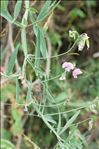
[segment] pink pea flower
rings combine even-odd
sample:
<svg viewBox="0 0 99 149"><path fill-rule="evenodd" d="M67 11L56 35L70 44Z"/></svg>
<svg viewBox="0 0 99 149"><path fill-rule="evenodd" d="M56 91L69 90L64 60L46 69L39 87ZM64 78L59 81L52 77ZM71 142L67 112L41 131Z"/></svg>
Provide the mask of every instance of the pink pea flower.
<svg viewBox="0 0 99 149"><path fill-rule="evenodd" d="M69 71L74 69L74 65L72 63L68 62L64 62L62 65L62 68L65 68L66 71L71 72Z"/></svg>
<svg viewBox="0 0 99 149"><path fill-rule="evenodd" d="M75 79L79 76L78 75L82 74L82 72L79 68L75 68L72 73L72 74Z"/></svg>

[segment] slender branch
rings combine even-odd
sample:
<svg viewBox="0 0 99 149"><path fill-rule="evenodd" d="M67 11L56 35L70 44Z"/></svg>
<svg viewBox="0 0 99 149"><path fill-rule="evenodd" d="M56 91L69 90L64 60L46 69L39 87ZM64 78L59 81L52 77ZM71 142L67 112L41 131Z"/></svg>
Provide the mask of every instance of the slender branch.
<svg viewBox="0 0 99 149"><path fill-rule="evenodd" d="M40 149L40 147L39 147L32 141L25 135L23 133L24 138L30 143L33 145L34 149Z"/></svg>

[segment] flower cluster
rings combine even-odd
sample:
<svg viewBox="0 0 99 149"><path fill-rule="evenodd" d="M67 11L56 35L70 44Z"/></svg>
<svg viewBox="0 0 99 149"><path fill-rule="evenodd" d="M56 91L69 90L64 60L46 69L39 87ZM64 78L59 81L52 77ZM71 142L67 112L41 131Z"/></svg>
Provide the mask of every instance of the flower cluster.
<svg viewBox="0 0 99 149"><path fill-rule="evenodd" d="M69 33L69 37L73 38L75 40L76 39L75 43L74 44L76 43L78 48L78 51L82 51L86 45L88 50L89 48L89 38L87 34L85 33L84 33L80 35L79 34L77 31L74 31L70 30ZM78 68L74 67L76 66L74 65L70 62L65 62L62 64L62 68L65 70L61 77L60 76L59 80L65 80L66 78L66 72L72 72L73 79L74 77L76 79L78 76L78 75L82 74L82 71Z"/></svg>
<svg viewBox="0 0 99 149"><path fill-rule="evenodd" d="M82 71L78 68L77 68L70 62L65 62L62 64L62 68L66 70L65 71L59 79L61 80L65 80L66 79L65 74L67 72L71 72L72 70L72 75L74 79L75 77L75 80L78 76L78 75L82 74Z"/></svg>

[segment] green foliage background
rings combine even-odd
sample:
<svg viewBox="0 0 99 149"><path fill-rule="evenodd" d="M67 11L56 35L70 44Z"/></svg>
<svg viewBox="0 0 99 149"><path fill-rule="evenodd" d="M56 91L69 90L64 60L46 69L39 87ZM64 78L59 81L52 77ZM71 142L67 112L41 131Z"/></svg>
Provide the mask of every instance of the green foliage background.
<svg viewBox="0 0 99 149"><path fill-rule="evenodd" d="M0 30L1 46L1 66L4 70L1 74L1 147L3 149L69 149L99 149L99 127L98 129L99 121L99 39L99 2L95 0L65 1L42 1L38 0L32 1L15 1L1 0L1 26ZM89 50L85 47L82 52L78 52L77 46L75 47L69 52L68 51L75 42L69 37L68 30L75 30L80 34L87 33L90 38L90 46ZM66 76L66 81L60 81L59 78L63 71L61 66L64 61L71 61L83 70L83 74L76 80L72 78L71 74ZM93 125L91 129L89 128Z"/></svg>

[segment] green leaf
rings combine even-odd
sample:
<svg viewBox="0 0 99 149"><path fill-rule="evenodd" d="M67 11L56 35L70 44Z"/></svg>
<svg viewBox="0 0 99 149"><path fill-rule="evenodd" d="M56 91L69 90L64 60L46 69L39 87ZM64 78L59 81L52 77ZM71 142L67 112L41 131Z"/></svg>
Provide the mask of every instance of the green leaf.
<svg viewBox="0 0 99 149"><path fill-rule="evenodd" d="M19 27L24 27L21 25L23 24L15 20L14 22L14 20L8 11L7 10L5 11L1 11L1 16L5 18L8 22L13 23Z"/></svg>
<svg viewBox="0 0 99 149"><path fill-rule="evenodd" d="M26 36L26 32L25 28L22 28L21 33L21 39L23 51L25 56L27 55L27 43Z"/></svg>
<svg viewBox="0 0 99 149"><path fill-rule="evenodd" d="M53 124L56 124L56 122L51 116L47 115L44 116L47 121Z"/></svg>
<svg viewBox="0 0 99 149"><path fill-rule="evenodd" d="M15 61L17 57L18 50L20 45L18 44L11 56L11 57L8 63L7 71L6 72L8 75L11 74L15 63Z"/></svg>
<svg viewBox="0 0 99 149"><path fill-rule="evenodd" d="M51 32L49 33L50 39L52 44L56 46L58 44L60 47L62 45L61 38L61 36L56 32L55 31L53 35L53 32Z"/></svg>
<svg viewBox="0 0 99 149"><path fill-rule="evenodd" d="M34 30L36 37L36 49L35 60L35 64L38 68L40 60L37 58L40 58L40 53L41 51L42 55L44 58L47 57L47 50L46 43L44 35L44 32L45 34L44 30L37 26L34 26Z"/></svg>
<svg viewBox="0 0 99 149"><path fill-rule="evenodd" d="M55 134L57 138L63 141L62 139L55 130L53 126L46 120L45 115L42 114L36 106L34 107L38 113L41 117L42 119L51 131Z"/></svg>
<svg viewBox="0 0 99 149"><path fill-rule="evenodd" d="M57 2L56 0L54 1L49 0L47 1L46 2L40 12L37 18L37 21L41 21L47 17L56 7L56 5L57 7L60 1Z"/></svg>
<svg viewBox="0 0 99 149"><path fill-rule="evenodd" d="M22 130L21 121L18 121L14 123L12 127L13 134L16 135L23 133L22 132Z"/></svg>
<svg viewBox="0 0 99 149"><path fill-rule="evenodd" d="M2 131L2 138L5 139L10 140L11 138L11 132L8 130L3 128Z"/></svg>
<svg viewBox="0 0 99 149"><path fill-rule="evenodd" d="M37 18L37 21L35 21L35 20L32 14L31 9L30 7L29 15L30 13L30 18L33 25L40 21L41 21L49 15L56 7L57 5L58 7L59 2L56 1L56 0L52 2L51 0L48 1L47 0L40 12ZM33 19L31 18L33 17Z"/></svg>
<svg viewBox="0 0 99 149"><path fill-rule="evenodd" d="M57 103L63 101L67 98L67 94L65 92L61 92L55 99L56 104Z"/></svg>
<svg viewBox="0 0 99 149"><path fill-rule="evenodd" d="M23 25L21 33L21 38L23 51L25 56L27 55L27 44L26 33L26 29L25 28L27 24L28 15L29 7L29 1L25 1L25 5L26 9L22 19L22 25Z"/></svg>
<svg viewBox="0 0 99 149"><path fill-rule="evenodd" d="M75 135L75 134L77 131L77 127L76 126L72 126L72 128L71 126L69 131L72 133L69 133L68 138L67 136L66 142L68 142L68 141L73 139Z"/></svg>
<svg viewBox="0 0 99 149"><path fill-rule="evenodd" d="M21 117L19 111L15 108L12 107L11 112L12 116L15 121L20 121Z"/></svg>
<svg viewBox="0 0 99 149"><path fill-rule="evenodd" d="M3 139L1 139L1 149L9 149L7 148L11 149L15 149L14 143L13 145L9 140Z"/></svg>
<svg viewBox="0 0 99 149"><path fill-rule="evenodd" d="M27 21L29 9L29 1L25 1L25 5L26 9L22 19L22 25L25 27L27 25Z"/></svg>
<svg viewBox="0 0 99 149"><path fill-rule="evenodd" d="M81 9L75 8L71 10L69 14L69 16L74 18L80 16L78 17L85 18L85 14Z"/></svg>
<svg viewBox="0 0 99 149"><path fill-rule="evenodd" d="M14 19L16 20L18 16L21 9L22 1L21 0L17 0L14 10Z"/></svg>
<svg viewBox="0 0 99 149"><path fill-rule="evenodd" d="M57 106L58 111L59 113L58 124L57 129L57 133L59 133L61 128L62 117L60 111L59 107Z"/></svg>
<svg viewBox="0 0 99 149"><path fill-rule="evenodd" d="M1 10L4 11L5 10L6 11L7 10L8 2L10 1L6 0L1 0Z"/></svg>
<svg viewBox="0 0 99 149"><path fill-rule="evenodd" d="M29 16L32 23L32 25L35 21L35 19L32 12L30 10L29 12Z"/></svg>
<svg viewBox="0 0 99 149"><path fill-rule="evenodd" d="M48 12L50 8L51 0L48 1L47 0L40 12L37 18L37 20L42 20L44 17L45 19L45 17Z"/></svg>
<svg viewBox="0 0 99 149"><path fill-rule="evenodd" d="M40 50L41 52L43 57L47 57L47 49L46 44L45 37L44 33L45 34L44 30L40 28Z"/></svg>
<svg viewBox="0 0 99 149"><path fill-rule="evenodd" d="M8 6L8 2L10 1L6 0L2 1L4 0L2 0L1 3L1 13L0 11L1 16L5 18L7 21L12 22L13 18L12 17L8 11L7 6Z"/></svg>
<svg viewBox="0 0 99 149"><path fill-rule="evenodd" d="M13 19L12 17L7 10L5 11L6 10L2 11L1 9L1 16L5 18L8 22L12 23Z"/></svg>
<svg viewBox="0 0 99 149"><path fill-rule="evenodd" d="M65 7L60 4L59 4L57 8L61 11L64 12L65 11Z"/></svg>
<svg viewBox="0 0 99 149"><path fill-rule="evenodd" d="M21 120L21 116L18 110L18 109L12 107L11 112L12 116L14 120L14 123L12 127L13 134L16 135L20 133L22 133L22 129Z"/></svg>
<svg viewBox="0 0 99 149"><path fill-rule="evenodd" d="M75 120L79 114L80 112L80 110L76 112L72 117L73 118L70 118L66 124L60 132L59 135L60 135L65 131L67 130L67 127L68 129Z"/></svg>
<svg viewBox="0 0 99 149"><path fill-rule="evenodd" d="M13 18L8 11L7 6L8 6L8 2L10 1L6 0L2 1L4 0L2 0L1 3L1 13L0 11L1 16L5 18L8 22L13 23L19 27L22 27L22 24L19 22L15 21L15 19L13 19ZM15 15L18 14L18 9L19 9L17 5L17 10L14 10ZM20 1L17 1L18 4Z"/></svg>
<svg viewBox="0 0 99 149"><path fill-rule="evenodd" d="M39 67L40 61L41 60L37 58L40 58L40 30L38 26L35 26L34 33L35 31L36 39L36 46L35 59L35 66L38 67Z"/></svg>
<svg viewBox="0 0 99 149"><path fill-rule="evenodd" d="M6 102L8 99L9 97L11 101L12 98L13 99L14 96L16 92L15 91L15 85L11 83L6 83L6 85L1 88L1 101ZM12 95L13 95L13 96L12 97Z"/></svg>
<svg viewBox="0 0 99 149"><path fill-rule="evenodd" d="M34 7L29 7L29 9L33 15L34 14L39 11L36 10L38 9L32 8Z"/></svg>

